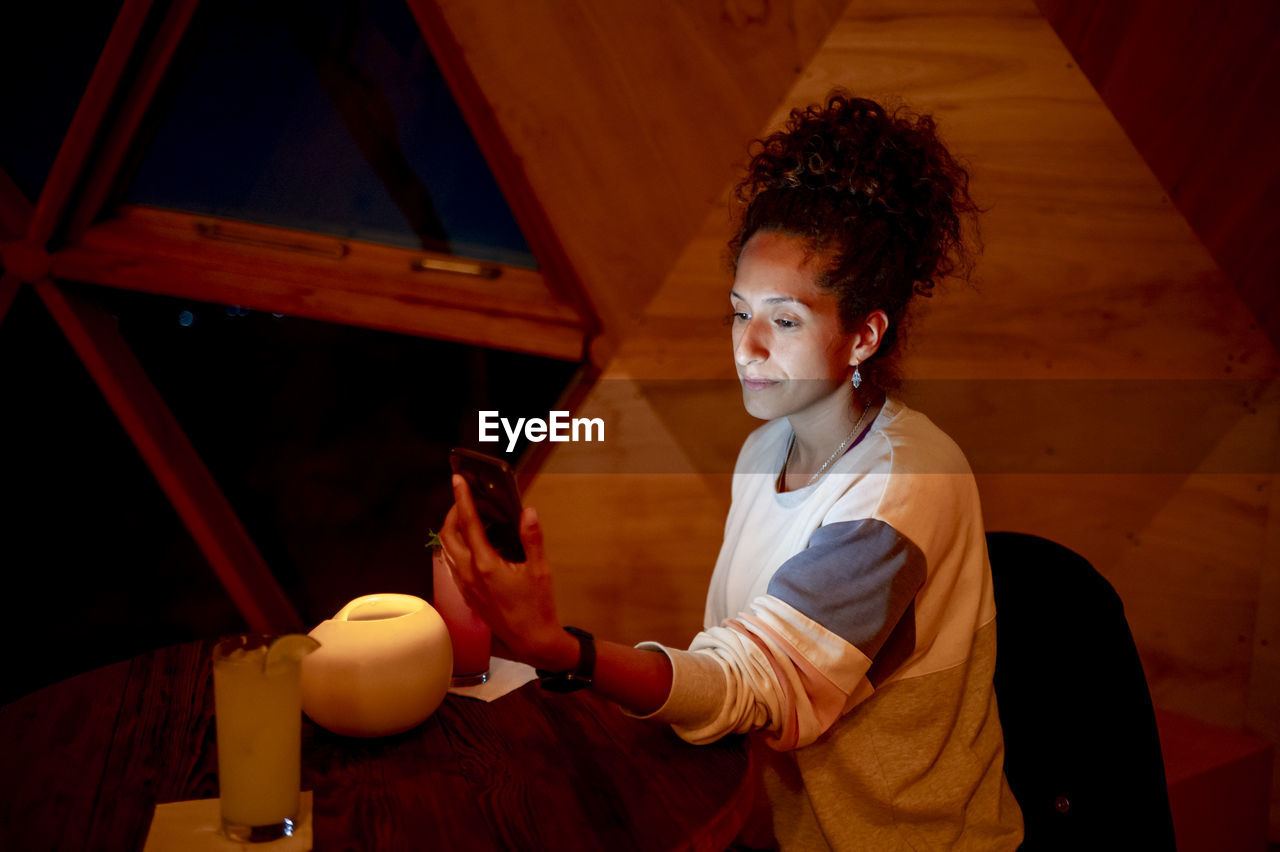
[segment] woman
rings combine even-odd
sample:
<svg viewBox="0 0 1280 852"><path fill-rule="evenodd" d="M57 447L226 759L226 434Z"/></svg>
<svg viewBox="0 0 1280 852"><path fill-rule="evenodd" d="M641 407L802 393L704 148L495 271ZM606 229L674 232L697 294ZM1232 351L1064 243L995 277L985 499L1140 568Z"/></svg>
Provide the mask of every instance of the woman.
<svg viewBox="0 0 1280 852"><path fill-rule="evenodd" d="M685 652L648 643L632 648L564 630L555 617L549 573L534 509L521 518L528 563L506 564L487 545L465 485L455 476L455 503L441 535L464 595L513 657L545 670L544 686L571 688L585 683L635 714L665 721L690 743L708 742L730 733L757 732L767 804L742 842L788 849L1014 849L1021 839L1021 815L1002 774L1003 744L992 685L995 656L994 607L976 484L958 447L929 421L893 398L893 361L910 304L965 261L964 227L977 211L967 192L968 175L943 147L930 120L836 92L823 104L793 111L785 129L762 140L737 191L746 208L733 241L732 342L746 409L767 422L748 437L738 457L724 542L708 591L705 626Z"/></svg>

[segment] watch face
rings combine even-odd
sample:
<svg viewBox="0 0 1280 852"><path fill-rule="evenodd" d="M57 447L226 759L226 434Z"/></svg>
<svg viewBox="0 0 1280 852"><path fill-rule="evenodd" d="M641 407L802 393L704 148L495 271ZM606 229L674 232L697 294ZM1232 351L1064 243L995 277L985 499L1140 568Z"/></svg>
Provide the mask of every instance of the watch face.
<svg viewBox="0 0 1280 852"><path fill-rule="evenodd" d="M564 630L579 639L580 646L580 657L576 668L567 671L555 672L539 669L535 670L542 688L554 692L566 693L588 688L592 685L596 656L593 636L589 632L567 625Z"/></svg>
<svg viewBox="0 0 1280 852"><path fill-rule="evenodd" d="M540 687L546 690L559 693L568 693L587 688L591 685L591 680L576 676L571 672L566 672L547 675L540 678Z"/></svg>

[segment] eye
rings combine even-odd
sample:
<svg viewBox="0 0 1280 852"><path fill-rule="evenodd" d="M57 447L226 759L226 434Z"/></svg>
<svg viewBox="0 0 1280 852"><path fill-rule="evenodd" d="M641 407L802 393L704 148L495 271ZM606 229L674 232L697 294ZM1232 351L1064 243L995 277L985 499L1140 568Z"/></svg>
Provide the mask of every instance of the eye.
<svg viewBox="0 0 1280 852"><path fill-rule="evenodd" d="M785 329L789 329L798 327L799 323L796 321L784 318L776 318L774 321L778 326Z"/></svg>
<svg viewBox="0 0 1280 852"><path fill-rule="evenodd" d="M730 324L740 322L744 322L750 319L750 315L743 311L732 311L724 317L725 324Z"/></svg>

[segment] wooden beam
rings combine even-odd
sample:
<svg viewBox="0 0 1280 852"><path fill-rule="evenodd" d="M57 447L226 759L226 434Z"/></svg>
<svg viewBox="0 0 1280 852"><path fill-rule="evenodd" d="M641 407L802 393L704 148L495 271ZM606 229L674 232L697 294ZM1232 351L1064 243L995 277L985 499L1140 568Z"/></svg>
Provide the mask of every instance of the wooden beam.
<svg viewBox="0 0 1280 852"><path fill-rule="evenodd" d="M216 303L238 305L290 315L531 353L575 362L582 357L586 340L583 321L572 307L554 299L541 273L521 268L482 264L446 256L292 230L142 207L124 207L117 218L91 227L79 243L53 254L53 277ZM471 272L450 272L454 266Z"/></svg>
<svg viewBox="0 0 1280 852"><path fill-rule="evenodd" d="M0 168L0 235L7 235L11 237L18 237L25 235L30 224L34 208L21 190L12 180L4 169Z"/></svg>
<svg viewBox="0 0 1280 852"><path fill-rule="evenodd" d="M407 0L421 31L545 272L553 279L558 275L531 220L542 219L604 327L599 341L593 341L593 361L602 366L617 342L635 328L634 317L647 303L710 208L725 209L718 200L746 154L746 142L758 133L849 0L782 0L770 3L645 3L641 2L479 3L469 0ZM523 211L518 187L526 185L533 210ZM725 234L731 225L722 211Z"/></svg>
<svg viewBox="0 0 1280 852"><path fill-rule="evenodd" d="M467 62L461 47L454 38L435 0L406 0L424 39L442 73L467 124L555 296L573 307L583 318L587 337L594 337L602 331L599 315L549 220L544 208L532 189L520 160L512 148ZM602 350L592 358L605 359L608 353Z"/></svg>
<svg viewBox="0 0 1280 852"><path fill-rule="evenodd" d="M67 242L75 243L98 214L115 181L121 165L132 143L142 119L154 96L194 12L198 0L176 0L167 12L158 32L148 47L147 54L127 96L113 119L105 142L92 164L85 188L71 217L67 235Z"/></svg>
<svg viewBox="0 0 1280 852"><path fill-rule="evenodd" d="M152 0L125 0L68 129L35 208L27 233L29 241L44 246L67 214L68 202L85 168L111 102L115 95L129 60L152 5Z"/></svg>
<svg viewBox="0 0 1280 852"><path fill-rule="evenodd" d="M552 410L577 412L595 387L600 377L600 371L591 361L587 360L580 365L568 384L557 398ZM527 493L537 476L553 453L556 444L544 441L530 443L522 453L515 470L518 488L522 494Z"/></svg>
<svg viewBox="0 0 1280 852"><path fill-rule="evenodd" d="M275 632L301 629L301 620L178 423L121 336L114 319L87 300L47 280L35 284L37 292L79 356L250 628L260 632Z"/></svg>

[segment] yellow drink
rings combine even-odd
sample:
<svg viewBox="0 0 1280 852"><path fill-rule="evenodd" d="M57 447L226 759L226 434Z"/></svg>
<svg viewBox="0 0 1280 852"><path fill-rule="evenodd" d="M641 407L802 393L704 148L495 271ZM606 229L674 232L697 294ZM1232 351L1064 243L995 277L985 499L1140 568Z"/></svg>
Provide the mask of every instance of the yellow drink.
<svg viewBox="0 0 1280 852"><path fill-rule="evenodd" d="M223 641L214 653L213 671L221 812L224 832L234 840L267 840L292 833L299 806L301 718L300 656L268 660L268 646L261 637L246 636Z"/></svg>

